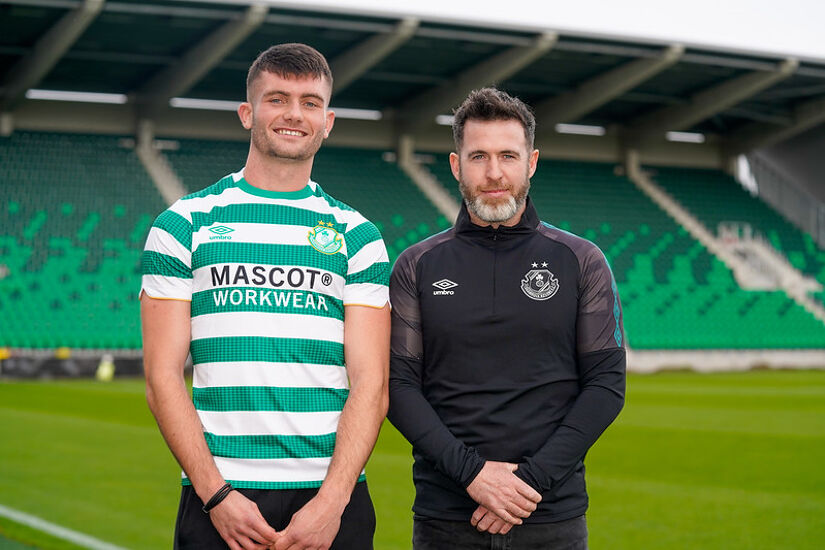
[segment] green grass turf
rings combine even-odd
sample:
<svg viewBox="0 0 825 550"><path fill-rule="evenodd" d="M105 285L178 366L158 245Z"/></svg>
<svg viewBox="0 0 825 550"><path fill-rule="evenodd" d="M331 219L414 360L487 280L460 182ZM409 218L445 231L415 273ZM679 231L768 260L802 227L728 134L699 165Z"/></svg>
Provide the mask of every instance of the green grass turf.
<svg viewBox="0 0 825 550"><path fill-rule="evenodd" d="M3 517L0 517L0 550L83 550L83 547L75 545L38 530L14 522ZM26 543L15 542L21 540L26 541Z"/></svg>
<svg viewBox="0 0 825 550"><path fill-rule="evenodd" d="M588 515L591 549L819 549L825 535L825 371L782 372L760 371L747 373L706 375L675 373L630 377L626 406L619 419L594 446L586 461L591 505ZM0 382L0 503L122 546L138 549L170 548L178 494L178 470L145 406L141 380L119 380L108 385L89 381ZM412 487L409 446L388 423L367 469L378 518L376 550L410 549ZM0 521L0 533L45 550L65 550L74 547L36 539Z"/></svg>

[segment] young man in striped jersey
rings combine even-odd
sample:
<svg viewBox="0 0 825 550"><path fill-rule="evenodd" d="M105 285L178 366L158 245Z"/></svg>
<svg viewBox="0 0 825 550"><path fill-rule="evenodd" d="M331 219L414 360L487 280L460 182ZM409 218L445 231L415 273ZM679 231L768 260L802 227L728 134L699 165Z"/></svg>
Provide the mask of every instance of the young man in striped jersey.
<svg viewBox="0 0 825 550"><path fill-rule="evenodd" d="M242 125L252 132L246 167L200 192L183 197L157 218L150 232L144 252L141 303L148 402L165 439L183 469L183 488L175 535L175 548L287 549L372 549L375 516L362 472L386 412L389 335L388 256L377 228L354 210L329 196L310 177L314 156L332 128L335 114L328 110L333 78L323 55L303 44L284 44L267 49L251 66L247 81L247 100L238 110ZM193 395L190 401L183 374L184 363L190 350L194 364Z"/></svg>

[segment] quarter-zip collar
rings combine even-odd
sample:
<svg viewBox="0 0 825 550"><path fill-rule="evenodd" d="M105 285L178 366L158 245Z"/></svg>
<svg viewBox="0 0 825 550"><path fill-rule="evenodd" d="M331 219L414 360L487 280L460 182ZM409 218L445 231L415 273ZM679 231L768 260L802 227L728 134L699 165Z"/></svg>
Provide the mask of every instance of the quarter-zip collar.
<svg viewBox="0 0 825 550"><path fill-rule="evenodd" d="M455 225L455 231L458 236L481 242L487 242L491 245L527 236L535 232L540 222L538 215L528 195L526 202L525 209L518 223L513 226L500 225L495 230L491 225L485 226L476 225L471 221L466 204L462 201L460 210Z"/></svg>

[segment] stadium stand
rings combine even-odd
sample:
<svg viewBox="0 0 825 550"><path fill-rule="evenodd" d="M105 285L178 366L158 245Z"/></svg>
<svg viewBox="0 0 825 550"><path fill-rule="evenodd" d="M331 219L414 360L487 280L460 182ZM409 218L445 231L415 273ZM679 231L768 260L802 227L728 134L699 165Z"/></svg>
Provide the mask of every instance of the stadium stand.
<svg viewBox="0 0 825 550"><path fill-rule="evenodd" d="M731 177L720 171L701 169L675 168L658 168L647 168L652 172L654 181L677 200L705 225L709 231L716 234L718 225L723 222L745 222L786 257L792 266L825 286L825 250L820 249L810 235L800 230L756 196L752 196ZM810 293L825 304L825 293Z"/></svg>
<svg viewBox="0 0 825 550"><path fill-rule="evenodd" d="M6 275L0 282L0 346L27 348L135 348L141 345L136 295L140 275L139 258L145 238L154 216L165 206L133 151L122 147L118 137L27 132L15 132L12 136L0 139L0 177L3 181L0 243L0 261Z"/></svg>
<svg viewBox="0 0 825 550"><path fill-rule="evenodd" d="M758 292L742 290L729 270L652 202L625 177L616 175L612 164L551 160L541 161L532 182L531 195L542 218L556 226L593 241L604 251L614 272L622 299L629 344L637 349L817 348L825 341L825 326L782 292ZM426 166L455 197L460 196L445 155L436 155L436 162Z"/></svg>
<svg viewBox="0 0 825 550"><path fill-rule="evenodd" d="M314 177L332 196L354 206L381 227L392 260L407 246L450 225L448 200L434 208L414 183L418 170L384 161L383 152L426 159L424 150L438 151L429 167L453 197L460 198L446 158L453 139L443 119L470 90L494 84L535 108L541 155L569 161L542 161L533 189L543 218L599 243L612 263L623 296L630 346L655 351L632 358L636 365L706 364L699 350L731 347L756 351L740 365L823 365L823 328L802 307L822 319L825 291L789 270L782 259L825 286L825 212L821 192L821 145L825 136L824 60L758 48L733 49L663 37L653 40L556 28L550 19L512 26L457 20L447 23L436 13L384 9L367 11L229 1L66 2L14 0L0 3L0 136L0 199L0 369L27 364L33 374L58 345L94 349L126 346L115 355L139 362L135 268L147 227L166 201L179 194L175 173L189 192L201 189L243 165L248 145L229 106L243 98L248 66L257 54L275 42L304 42L323 52L335 72L336 148L325 145L317 158ZM574 162L577 157L624 165L635 175L642 158L662 166L695 166L713 170L656 169L663 188L680 177L698 181L675 183L667 190L715 234L718 220L747 222L780 252L776 255L758 242L724 242L722 254L688 221L684 230L641 192L629 179L613 175L612 166ZM747 154L751 174L766 202L749 197L720 171L743 157ZM127 142L158 143L160 152L137 149L163 194L155 190ZM776 212L801 223L813 239L792 226ZM416 183L433 196L426 177ZM726 193L694 206L711 193ZM123 138L88 135L103 132Z"/></svg>
<svg viewBox="0 0 825 550"><path fill-rule="evenodd" d="M152 218L165 206L128 143L111 136L19 132L0 140L0 176L4 181L0 266L5 274L0 285L0 346L27 348L139 348L140 336L135 290L139 285L139 256ZM614 165L543 159L533 180L531 194L544 220L596 242L608 257L620 288L630 345L637 349L816 348L825 340L825 326L781 292L745 291L738 286L730 271L623 176L614 174ZM312 176L333 196L356 207L380 227L392 261L407 246L450 226L395 163L386 161L381 151L324 147L316 158ZM806 236L718 171L657 168L657 180L711 228L732 217L756 226L796 267L823 280L824 255ZM243 165L248 144L230 141L178 140L164 154L189 190L201 189ZM460 197L445 154L437 154L428 168L454 197Z"/></svg>
<svg viewBox="0 0 825 550"><path fill-rule="evenodd" d="M216 182L228 174L236 172L243 167L247 157L249 142L229 141L191 140L180 139L169 142L175 146L161 152L169 161L188 192L196 192Z"/></svg>

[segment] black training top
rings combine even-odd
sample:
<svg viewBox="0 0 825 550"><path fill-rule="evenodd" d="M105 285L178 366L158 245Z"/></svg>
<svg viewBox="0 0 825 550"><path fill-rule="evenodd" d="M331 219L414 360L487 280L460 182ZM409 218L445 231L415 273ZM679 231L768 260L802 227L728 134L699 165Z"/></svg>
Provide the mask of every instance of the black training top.
<svg viewBox="0 0 825 550"><path fill-rule="evenodd" d="M520 464L515 473L544 496L527 523L559 521L581 515L587 508L583 460L588 449L615 418L623 405L625 384L625 356L622 314L614 279L602 253L593 243L541 222L529 199L520 223L512 227L483 227L472 224L463 205L455 227L408 248L397 260L391 278L392 329L389 419L413 445L416 496L413 509L416 514L444 519L468 520L477 506L465 491L487 459Z"/></svg>

